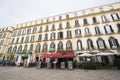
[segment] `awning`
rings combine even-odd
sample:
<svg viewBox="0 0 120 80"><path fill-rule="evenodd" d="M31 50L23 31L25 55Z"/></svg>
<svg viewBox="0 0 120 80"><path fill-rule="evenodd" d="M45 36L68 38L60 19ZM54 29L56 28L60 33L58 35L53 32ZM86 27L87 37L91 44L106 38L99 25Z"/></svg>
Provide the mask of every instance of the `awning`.
<svg viewBox="0 0 120 80"><path fill-rule="evenodd" d="M100 52L102 53L97 53L96 56L104 56L113 55L117 55L114 53L108 53Z"/></svg>
<svg viewBox="0 0 120 80"><path fill-rule="evenodd" d="M84 53L80 55L77 56L83 57L87 57L94 56L92 54Z"/></svg>
<svg viewBox="0 0 120 80"><path fill-rule="evenodd" d="M61 52L54 52L51 56L51 58L64 58L64 57Z"/></svg>
<svg viewBox="0 0 120 80"><path fill-rule="evenodd" d="M41 58L50 58L52 54L45 54L41 56L39 57Z"/></svg>
<svg viewBox="0 0 120 80"><path fill-rule="evenodd" d="M63 56L66 58L73 58L74 57L74 53L73 52L69 52Z"/></svg>

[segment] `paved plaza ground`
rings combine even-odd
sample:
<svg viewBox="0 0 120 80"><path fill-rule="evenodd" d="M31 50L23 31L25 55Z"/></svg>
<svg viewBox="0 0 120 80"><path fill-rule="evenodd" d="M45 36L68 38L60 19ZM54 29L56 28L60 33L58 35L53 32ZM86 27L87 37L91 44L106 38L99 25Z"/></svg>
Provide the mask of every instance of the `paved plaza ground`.
<svg viewBox="0 0 120 80"><path fill-rule="evenodd" d="M120 70L112 70L106 69L102 70L104 69L100 70L90 70L78 69L70 70L64 69L66 70L56 69L48 69L42 68L44 69L38 69L35 67L31 68L17 67L6 67L0 66L0 80L120 80Z"/></svg>

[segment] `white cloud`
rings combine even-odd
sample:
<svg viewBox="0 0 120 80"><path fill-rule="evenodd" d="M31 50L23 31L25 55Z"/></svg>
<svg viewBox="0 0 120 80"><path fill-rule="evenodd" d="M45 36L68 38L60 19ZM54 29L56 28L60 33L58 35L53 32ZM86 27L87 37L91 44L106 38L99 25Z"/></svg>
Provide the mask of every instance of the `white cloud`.
<svg viewBox="0 0 120 80"><path fill-rule="evenodd" d="M87 8L92 7L98 6L100 5L116 2L120 0L88 0L90 1L86 0L0 0L0 27L7 26L15 25L16 24L23 23L28 21L37 19L51 16L59 14L68 12L73 11L74 11Z"/></svg>

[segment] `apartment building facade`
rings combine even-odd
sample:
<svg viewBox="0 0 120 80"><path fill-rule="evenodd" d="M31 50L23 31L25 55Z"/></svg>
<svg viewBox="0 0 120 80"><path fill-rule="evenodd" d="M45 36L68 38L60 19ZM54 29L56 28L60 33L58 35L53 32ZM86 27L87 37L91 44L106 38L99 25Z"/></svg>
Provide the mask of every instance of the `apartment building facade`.
<svg viewBox="0 0 120 80"><path fill-rule="evenodd" d="M47 53L51 53L57 51L74 51L75 56L75 58L78 62L79 60L78 54L79 56L81 53L90 52L96 52L108 50L119 50L120 46L120 2L115 3L111 4L95 7L78 11L75 11L58 15L53 16L44 18L42 19L36 20L15 25L12 35L10 39L9 49L6 51L16 53L21 53L27 51L31 51L35 54L38 53L42 54Z"/></svg>

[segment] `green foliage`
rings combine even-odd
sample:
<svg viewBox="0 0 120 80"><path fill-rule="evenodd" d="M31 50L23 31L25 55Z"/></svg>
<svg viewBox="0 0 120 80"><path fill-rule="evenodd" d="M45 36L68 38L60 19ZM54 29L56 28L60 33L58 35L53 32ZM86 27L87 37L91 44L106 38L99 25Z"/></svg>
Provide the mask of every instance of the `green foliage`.
<svg viewBox="0 0 120 80"><path fill-rule="evenodd" d="M62 52L62 56L63 55L67 54L67 51L63 50Z"/></svg>
<svg viewBox="0 0 120 80"><path fill-rule="evenodd" d="M0 58L3 54L4 53L0 53Z"/></svg>
<svg viewBox="0 0 120 80"><path fill-rule="evenodd" d="M116 66L120 66L120 59L119 58L115 58L117 59L114 59L114 63Z"/></svg>
<svg viewBox="0 0 120 80"><path fill-rule="evenodd" d="M96 68L96 63L94 62L88 62L90 63L85 63L84 65L84 69L86 69L95 70Z"/></svg>
<svg viewBox="0 0 120 80"><path fill-rule="evenodd" d="M92 55L96 54L96 52L89 52L89 54L93 54Z"/></svg>

